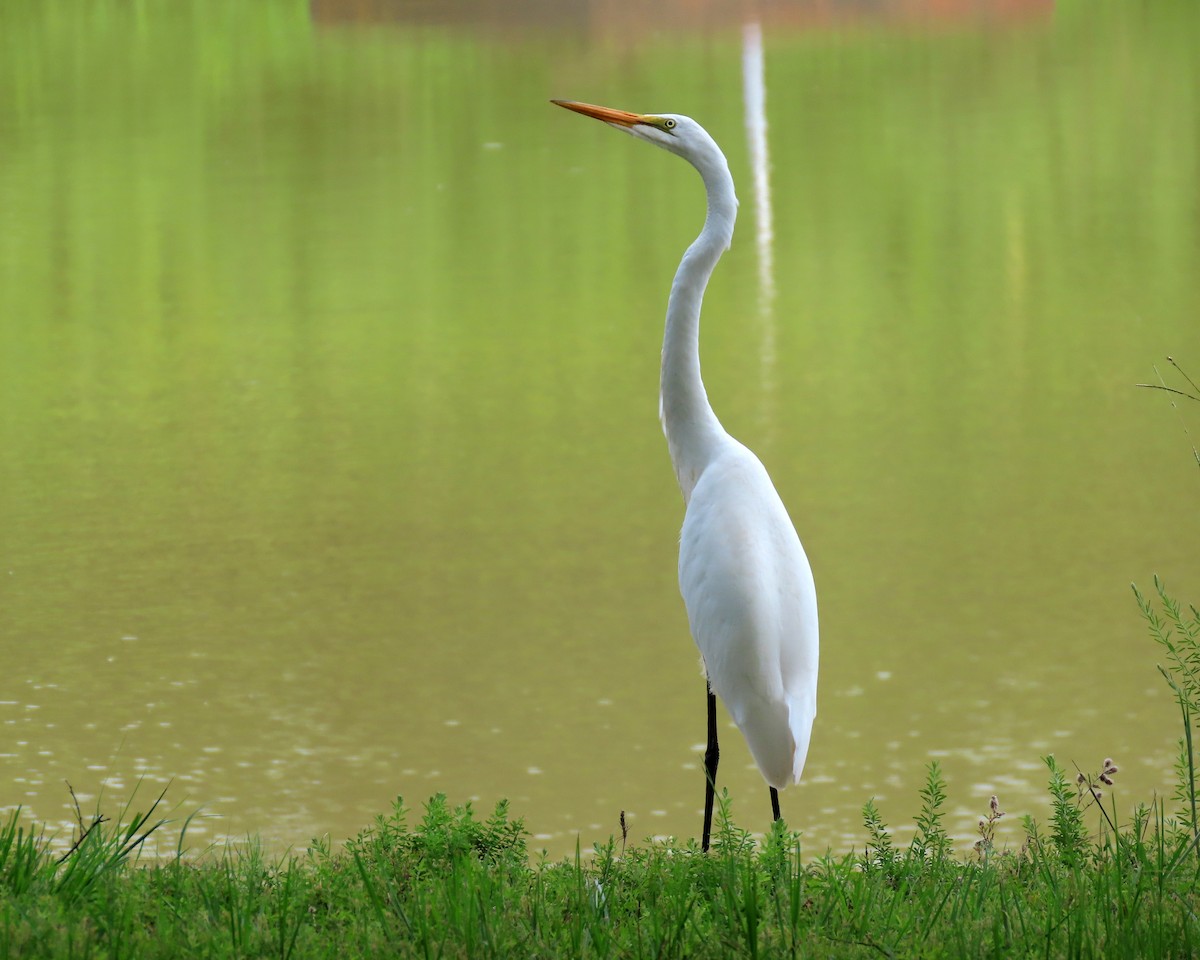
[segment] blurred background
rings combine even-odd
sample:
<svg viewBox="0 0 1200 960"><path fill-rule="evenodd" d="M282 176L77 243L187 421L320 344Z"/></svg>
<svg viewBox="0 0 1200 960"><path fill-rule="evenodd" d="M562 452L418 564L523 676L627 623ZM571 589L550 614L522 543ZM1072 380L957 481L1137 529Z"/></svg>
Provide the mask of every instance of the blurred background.
<svg viewBox="0 0 1200 960"><path fill-rule="evenodd" d="M1008 813L997 842L1019 841L1019 815L1046 816L1044 753L1089 771L1115 757L1120 809L1171 791L1178 717L1129 587L1161 575L1180 598L1200 601L1198 406L1135 383L1185 384L1165 356L1200 378L1200 14L1194 4L1017 0L574 3L22 0L0 6L0 805L56 828L73 820L68 780L85 806L145 805L165 785L196 846L256 834L275 849L352 836L399 795L415 807L437 791L485 810L504 797L553 857L609 837L626 811L632 838L700 833L705 689L674 576L682 504L657 420L658 358L667 290L679 256L704 221L701 181L681 160L547 104L551 96L696 117L726 149L742 200L738 231L706 297L701 346L708 392L722 420L770 469L814 564L823 626L819 710L804 783L782 794L784 815L814 853L863 845L860 808L871 796L903 838L929 760L942 762L955 833L967 843L993 792ZM740 825L767 828L768 794L738 734L726 730L720 776Z"/></svg>

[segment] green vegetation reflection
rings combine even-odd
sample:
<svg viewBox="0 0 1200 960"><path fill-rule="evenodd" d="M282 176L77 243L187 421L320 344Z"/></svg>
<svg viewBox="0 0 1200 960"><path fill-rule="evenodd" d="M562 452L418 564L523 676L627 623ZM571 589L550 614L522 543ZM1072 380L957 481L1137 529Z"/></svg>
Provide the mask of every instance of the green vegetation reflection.
<svg viewBox="0 0 1200 960"><path fill-rule="evenodd" d="M699 684L673 577L680 507L654 414L662 302L679 253L700 225L698 185L672 158L647 155L604 128L582 133L545 103L553 95L694 114L722 139L743 194L740 230L707 298L703 346L708 387L722 419L768 462L816 566L826 638L821 709L806 785L784 796L785 817L832 844L850 842L860 797L876 792L879 815L906 823L920 806L914 776L936 752L949 781L985 790L997 766L1012 775L1005 804L1042 798L1037 758L1076 733L1096 758L1128 743L1122 777L1149 789L1173 748L1153 725L1130 722L1142 707L1120 589L1158 564L1173 583L1197 570L1190 532L1161 547L1193 480L1165 469L1173 437L1128 388L1154 358L1195 344L1200 240L1200 33L1193 5L1065 4L1051 23L910 35L883 29L768 33L766 53L778 293L773 318L760 317L736 31L627 46L605 36L501 35L479 28L314 23L309 3L48 1L0 4L0 449L0 652L18 692L0 694L11 749L0 760L1 780L39 823L70 819L56 785L86 770L122 798L139 778L177 781L218 807L228 831L283 848L321 829L346 837L393 796L510 797L556 849L609 832L619 809L677 835L695 822ZM762 787L731 751L728 783L738 802ZM973 825L964 798L952 833Z"/></svg>

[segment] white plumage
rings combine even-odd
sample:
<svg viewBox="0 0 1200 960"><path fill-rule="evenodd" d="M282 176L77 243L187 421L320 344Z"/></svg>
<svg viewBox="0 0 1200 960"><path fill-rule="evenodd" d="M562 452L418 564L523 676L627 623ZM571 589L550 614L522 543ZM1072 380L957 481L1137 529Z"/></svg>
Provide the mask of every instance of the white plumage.
<svg viewBox="0 0 1200 960"><path fill-rule="evenodd" d="M709 681L739 727L766 782L779 790L800 780L816 710L817 654L817 615L812 575L805 552L765 469L754 454L730 437L726 446L703 470L688 502L680 541L679 580L693 636L702 655Z"/></svg>
<svg viewBox="0 0 1200 960"><path fill-rule="evenodd" d="M703 848L708 849L718 752L713 692L724 701L770 788L774 816L779 817L777 790L799 781L805 764L815 715L819 649L816 595L810 565L786 510L760 460L722 428L709 403L700 374L699 321L704 291L715 265L731 242L738 204L726 158L711 136L692 119L674 114L644 115L573 102L553 101L559 105L607 123L683 157L699 171L707 192L705 227L684 254L671 287L663 341L660 410L670 455L686 505L680 543L679 582L693 636L700 650L709 684L709 742L706 754L706 797Z"/></svg>

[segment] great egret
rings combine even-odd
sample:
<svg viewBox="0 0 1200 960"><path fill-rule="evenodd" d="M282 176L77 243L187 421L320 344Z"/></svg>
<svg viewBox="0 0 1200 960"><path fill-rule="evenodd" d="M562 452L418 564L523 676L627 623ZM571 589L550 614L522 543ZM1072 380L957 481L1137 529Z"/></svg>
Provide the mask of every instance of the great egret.
<svg viewBox="0 0 1200 960"><path fill-rule="evenodd" d="M716 263L731 243L737 208L734 185L725 156L710 135L694 119L674 114L638 114L577 102L553 100L559 106L597 119L684 158L699 171L707 193L707 214L702 231L684 253L670 290L662 352L659 413L685 506L679 553L679 583L693 636L701 654L707 682L706 786L702 849L709 848L716 773L719 759L715 696L720 696L743 735L770 790L773 818L780 819L778 790L800 780L815 718L818 665L818 624L815 588L809 562L781 499L760 460L724 430L711 407L702 382L699 355L699 321L703 294Z"/></svg>

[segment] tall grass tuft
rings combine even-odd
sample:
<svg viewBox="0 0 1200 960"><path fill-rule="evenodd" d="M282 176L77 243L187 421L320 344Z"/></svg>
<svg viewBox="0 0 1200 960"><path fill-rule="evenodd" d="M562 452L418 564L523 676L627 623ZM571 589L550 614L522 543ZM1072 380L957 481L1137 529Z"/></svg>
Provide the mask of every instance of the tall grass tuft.
<svg viewBox="0 0 1200 960"><path fill-rule="evenodd" d="M1072 868L1081 866L1086 860L1089 853L1088 834L1079 800L1079 794L1070 783L1067 772L1060 766L1051 754L1042 758L1050 771L1048 787L1052 808L1050 841L1053 851L1065 866Z"/></svg>
<svg viewBox="0 0 1200 960"><path fill-rule="evenodd" d="M1185 611L1181 603L1170 596L1161 580L1155 575L1154 582L1156 604L1134 585L1133 589L1138 606L1152 637L1166 655L1166 665L1159 664L1158 669L1172 691L1180 711L1182 730L1175 767L1176 780L1173 798L1178 806L1175 813L1179 827L1200 841L1200 819L1197 815L1197 776L1193 729L1196 718L1200 718L1200 611L1192 604Z"/></svg>
<svg viewBox="0 0 1200 960"><path fill-rule="evenodd" d="M944 864L952 849L952 843L943 825L946 784L943 778L939 761L933 759L927 767L925 784L919 792L922 802L921 810L915 821L917 830L909 850L909 856L920 861L927 861L934 867Z"/></svg>
<svg viewBox="0 0 1200 960"><path fill-rule="evenodd" d="M165 798L165 788L144 813L132 810L137 791L112 819L97 810L86 824L76 799L77 834L68 850L56 856L43 830L35 830L23 824L18 807L0 829L0 890L15 896L51 894L61 902L72 903L88 897L133 860L150 836L169 821L156 815Z"/></svg>
<svg viewBox="0 0 1200 960"><path fill-rule="evenodd" d="M47 883L53 876L55 865L47 853L48 847L44 831L37 831L22 823L20 806L11 812L0 830L0 890L7 890L11 895L19 896Z"/></svg>
<svg viewBox="0 0 1200 960"><path fill-rule="evenodd" d="M1190 443L1194 461L1200 467L1200 450L1192 439L1186 422L1174 397L1180 397L1200 403L1200 386L1180 365L1173 357L1167 356L1167 360L1186 385L1174 386L1169 385L1156 365L1153 369L1159 382L1154 384L1136 384L1140 387L1164 391L1171 395L1171 406L1179 412L1184 433Z"/></svg>

